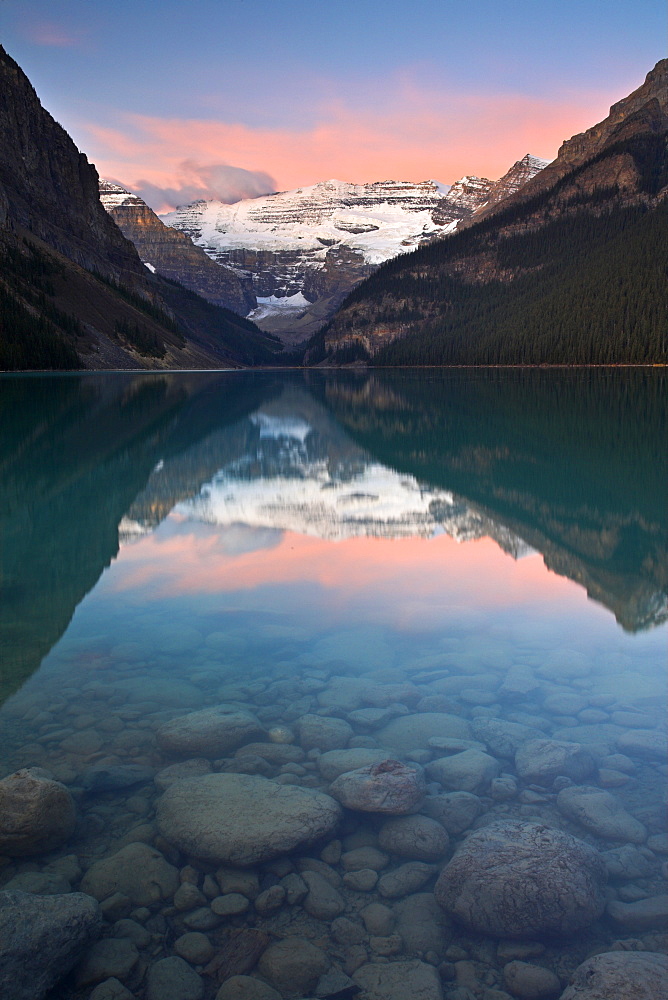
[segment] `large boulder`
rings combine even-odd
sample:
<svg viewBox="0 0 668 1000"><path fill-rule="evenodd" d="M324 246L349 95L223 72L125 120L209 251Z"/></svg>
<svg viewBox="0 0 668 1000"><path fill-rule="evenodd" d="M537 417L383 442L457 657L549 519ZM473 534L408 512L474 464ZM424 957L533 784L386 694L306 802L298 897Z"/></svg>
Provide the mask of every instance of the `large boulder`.
<svg viewBox="0 0 668 1000"><path fill-rule="evenodd" d="M202 757L212 759L222 756L242 745L258 738L264 731L258 719L249 712L227 705L220 705L178 717L164 724L157 732L156 737L159 746L165 753L190 757Z"/></svg>
<svg viewBox="0 0 668 1000"><path fill-rule="evenodd" d="M378 763L363 767L342 774L330 785L330 793L347 808L367 812L400 815L411 813L420 806L424 798L426 788L424 774L417 765L407 766L395 760L387 759Z"/></svg>
<svg viewBox="0 0 668 1000"><path fill-rule="evenodd" d="M60 895L38 896L20 892L2 891L0 895L0 996L5 1000L39 1000L65 975L74 967L83 952L101 933L102 919L97 901L82 893L69 893Z"/></svg>
<svg viewBox="0 0 668 1000"><path fill-rule="evenodd" d="M567 834L538 824L507 822L494 823L470 835L440 875L435 888L436 899L447 912L473 931L505 938L528 938L538 935L569 935L590 924L602 914L605 903L604 892L607 876L605 863L595 849Z"/></svg>
<svg viewBox="0 0 668 1000"><path fill-rule="evenodd" d="M583 962L574 972L571 983L561 995L561 1000L657 1000L668 995L668 957L660 953L644 952L616 951L599 954Z"/></svg>
<svg viewBox="0 0 668 1000"><path fill-rule="evenodd" d="M9 775L0 782L0 854L12 857L26 856L50 851L64 844L73 833L76 822L76 814L73 800L67 788L61 783L50 778L37 768L26 768Z"/></svg>
<svg viewBox="0 0 668 1000"><path fill-rule="evenodd" d="M157 812L157 824L162 836L185 853L209 862L239 866L250 866L279 856L306 845L332 832L341 818L341 808L333 798L318 791L293 785L282 785L262 777L232 773L217 773L178 782L170 786L159 801Z"/></svg>
<svg viewBox="0 0 668 1000"><path fill-rule="evenodd" d="M115 893L121 893L129 898L135 906L146 906L173 897L179 886L179 874L177 869L166 861L159 851L143 843L133 843L121 848L118 852L95 863L88 869L81 883L81 890L101 901Z"/></svg>

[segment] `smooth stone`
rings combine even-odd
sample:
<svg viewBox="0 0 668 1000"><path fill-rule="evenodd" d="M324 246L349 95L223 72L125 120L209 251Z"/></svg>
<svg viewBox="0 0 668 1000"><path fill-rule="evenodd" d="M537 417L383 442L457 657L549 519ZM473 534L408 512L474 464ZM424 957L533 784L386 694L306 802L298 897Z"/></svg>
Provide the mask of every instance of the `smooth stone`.
<svg viewBox="0 0 668 1000"><path fill-rule="evenodd" d="M112 977L97 985L90 994L89 1000L134 1000L134 995L117 979Z"/></svg>
<svg viewBox="0 0 668 1000"><path fill-rule="evenodd" d="M304 714L295 723L301 745L304 750L318 749L323 752L347 747L348 742L354 735L353 729L345 720L313 714Z"/></svg>
<svg viewBox="0 0 668 1000"><path fill-rule="evenodd" d="M409 953L423 953L432 952L442 960L449 938L449 921L432 892L409 895L395 904L394 911L397 932L403 941L405 950Z"/></svg>
<svg viewBox="0 0 668 1000"><path fill-rule="evenodd" d="M209 760L202 758L195 758L180 762L169 765L158 772L154 777L154 782L156 786L160 791L164 791L176 781L194 777L198 777L213 772L213 767Z"/></svg>
<svg viewBox="0 0 668 1000"><path fill-rule="evenodd" d="M395 923L395 918L394 911L389 907L383 904L374 902L366 906L361 912L361 916L364 922L365 927L368 933L378 936L386 936L392 933Z"/></svg>
<svg viewBox="0 0 668 1000"><path fill-rule="evenodd" d="M426 816L417 814L389 820L382 825L378 835L380 848L388 853L426 862L436 861L444 855L449 846L449 838L444 828L436 821Z"/></svg>
<svg viewBox="0 0 668 1000"><path fill-rule="evenodd" d="M142 843L135 843L126 846L116 853L93 864L85 874L81 884L81 890L99 900L103 900L114 893L122 893L136 906L145 906L173 897L179 886L179 874L177 869L166 861L161 852Z"/></svg>
<svg viewBox="0 0 668 1000"><path fill-rule="evenodd" d="M638 878L645 878L651 876L653 869L652 864L638 848L630 844L626 844L621 847L602 852L601 856L606 864L611 879L627 881Z"/></svg>
<svg viewBox="0 0 668 1000"><path fill-rule="evenodd" d="M578 966L571 979L571 983L562 994L560 1000L656 1000L668 996L668 958L663 954L652 952L614 951L596 955Z"/></svg>
<svg viewBox="0 0 668 1000"><path fill-rule="evenodd" d="M404 962L370 963L363 965L355 971L352 978L361 989L364 1000L422 1000L442 1000L443 995L439 975L434 967L418 960Z"/></svg>
<svg viewBox="0 0 668 1000"><path fill-rule="evenodd" d="M245 743L255 739L263 733L263 728L257 718L250 713L224 704L178 717L163 725L156 733L156 739L159 747L166 753L192 756L199 756L211 759L221 756Z"/></svg>
<svg viewBox="0 0 668 1000"><path fill-rule="evenodd" d="M469 828L481 813L483 808L481 800L474 794L462 791L458 791L426 797L422 810L426 815L441 823L449 834L456 835Z"/></svg>
<svg viewBox="0 0 668 1000"><path fill-rule="evenodd" d="M375 733L376 738L381 746L402 755L414 749L427 748L430 737L452 737L471 740L471 728L468 722L458 716L445 713L420 713L398 717Z"/></svg>
<svg viewBox="0 0 668 1000"><path fill-rule="evenodd" d="M596 765L591 753L579 744L542 738L527 741L518 750L515 756L516 772L523 781L549 784L558 776L566 776L577 782L581 782L595 771Z"/></svg>
<svg viewBox="0 0 668 1000"><path fill-rule="evenodd" d="M509 991L520 1000L551 1000L559 995L561 988L561 982L555 974L546 968L521 961L514 960L508 963L503 969L504 982Z"/></svg>
<svg viewBox="0 0 668 1000"><path fill-rule="evenodd" d="M10 880L2 887L6 891L18 891L31 893L39 895L52 895L66 893L71 891L70 882L62 875L55 873L30 871L21 873Z"/></svg>
<svg viewBox="0 0 668 1000"><path fill-rule="evenodd" d="M235 975L226 980L215 995L215 1000L282 1000L281 994L266 983L253 977L244 975Z"/></svg>
<svg viewBox="0 0 668 1000"><path fill-rule="evenodd" d="M637 729L625 733L619 736L616 742L616 746L621 753L645 760L657 760L665 763L668 754L668 739L665 733L654 730L645 730Z"/></svg>
<svg viewBox="0 0 668 1000"><path fill-rule="evenodd" d="M614 923L616 927L628 932L635 933L653 929L658 931L665 930L668 925L668 893L657 896L644 898L634 902L625 903L616 900L609 903L606 910L607 917Z"/></svg>
<svg viewBox="0 0 668 1000"><path fill-rule="evenodd" d="M399 898L419 891L433 876L438 870L437 866L417 861L404 864L382 875L378 883L378 892L385 898Z"/></svg>
<svg viewBox="0 0 668 1000"><path fill-rule="evenodd" d="M365 931L361 924L345 917L339 917L332 922L331 929L332 936L337 943L343 945L353 945L362 943L365 939Z"/></svg>
<svg viewBox="0 0 668 1000"><path fill-rule="evenodd" d="M274 742L266 743L253 742L239 748L233 754L237 758L249 755L254 755L262 758L268 763L277 766L293 763L301 763L305 758L304 750L300 747L287 743ZM267 735L271 736L271 730Z"/></svg>
<svg viewBox="0 0 668 1000"><path fill-rule="evenodd" d="M20 892L0 891L0 996L5 1000L39 1000L64 976L73 968L84 950L98 938L102 927L102 919L98 902L81 892L47 896L35 896Z"/></svg>
<svg viewBox="0 0 668 1000"><path fill-rule="evenodd" d="M178 956L191 963L197 965L202 965L208 962L214 956L214 949L208 937L204 933L193 931L187 933L176 939L174 943L174 948Z"/></svg>
<svg viewBox="0 0 668 1000"><path fill-rule="evenodd" d="M139 949L147 947L151 940L151 934L140 924L134 920L130 919L119 919L112 927L114 938L127 938Z"/></svg>
<svg viewBox="0 0 668 1000"><path fill-rule="evenodd" d="M485 744L493 756L512 759L519 748L528 740L542 736L540 730L530 726L501 719L475 719L471 726L474 736Z"/></svg>
<svg viewBox="0 0 668 1000"><path fill-rule="evenodd" d="M218 916L234 916L245 912L249 909L250 903L249 899L245 896L239 893L230 893L216 897L211 901L210 906L212 912Z"/></svg>
<svg viewBox="0 0 668 1000"><path fill-rule="evenodd" d="M379 763L347 772L339 776L330 786L329 793L347 808L359 811L400 815L412 812L422 803L425 793L425 780L421 767L404 765L397 761L388 759Z"/></svg>
<svg viewBox="0 0 668 1000"><path fill-rule="evenodd" d="M492 756L477 750L467 750L452 756L440 758L427 765L426 771L428 776L442 785L445 789L455 791L466 791L474 793L485 788L493 778L497 777L501 769L499 762Z"/></svg>
<svg viewBox="0 0 668 1000"><path fill-rule="evenodd" d="M553 714L571 716L576 715L586 708L589 703L588 699L580 695L569 692L563 692L558 694L548 695L543 702L543 707L548 713Z"/></svg>
<svg viewBox="0 0 668 1000"><path fill-rule="evenodd" d="M341 864L345 871L349 872L367 869L371 869L375 871L379 871L388 866L389 860L389 856L383 852L372 846L358 847L343 853L341 857Z"/></svg>
<svg viewBox="0 0 668 1000"><path fill-rule="evenodd" d="M308 889L308 893L303 902L303 907L309 915L321 920L332 920L341 914L345 908L345 902L336 889L318 872L310 871L304 871L301 876Z"/></svg>
<svg viewBox="0 0 668 1000"><path fill-rule="evenodd" d="M255 910L261 915L267 915L276 911L282 906L286 899L286 889L281 885L273 885L259 894L254 901Z"/></svg>
<svg viewBox="0 0 668 1000"><path fill-rule="evenodd" d="M183 924L191 930L201 932L210 931L216 929L223 922L223 918L214 913L207 905L196 909L188 913L183 919Z"/></svg>
<svg viewBox="0 0 668 1000"><path fill-rule="evenodd" d="M601 915L605 904L604 891L607 875L605 864L599 853L587 844L569 835L538 824L504 821L491 824L469 835L447 866L442 871L435 888L436 899L446 912L474 931L504 938L528 938L544 934L567 935L589 925Z"/></svg>
<svg viewBox="0 0 668 1000"><path fill-rule="evenodd" d="M173 956L159 960L148 968L146 983L146 1000L201 1000L204 993L204 981L183 959L177 956Z"/></svg>
<svg viewBox="0 0 668 1000"><path fill-rule="evenodd" d="M260 881L256 872L222 866L216 870L215 877L222 894L238 893L252 900L260 893Z"/></svg>
<svg viewBox="0 0 668 1000"><path fill-rule="evenodd" d="M153 780L154 774L154 769L147 766L136 764L126 765L96 765L89 768L80 776L79 783L89 793L98 793L127 788Z"/></svg>
<svg viewBox="0 0 668 1000"><path fill-rule="evenodd" d="M344 973L337 969L333 969L321 976L319 979L314 992L316 1000L344 1000L355 996L359 991L359 987Z"/></svg>
<svg viewBox="0 0 668 1000"><path fill-rule="evenodd" d="M76 814L74 802L67 788L61 783L43 775L38 768L24 768L9 775L0 781L0 856L19 857L48 852L64 844L73 833L76 822Z"/></svg>
<svg viewBox="0 0 668 1000"><path fill-rule="evenodd" d="M311 789L292 785L282 785L259 776L218 773L175 783L164 794L157 806L157 825L163 837L185 853L209 862L230 864L245 867L283 855L332 833L341 818L341 809L337 802L329 796Z"/></svg>
<svg viewBox="0 0 668 1000"><path fill-rule="evenodd" d="M343 884L349 889L356 891L369 892L374 889L378 881L378 873L371 869L361 869L351 872L345 873L343 877Z"/></svg>
<svg viewBox="0 0 668 1000"><path fill-rule="evenodd" d="M196 885L184 881L179 887L174 895L173 904L177 911L186 912L202 906L206 904L206 898Z"/></svg>
<svg viewBox="0 0 668 1000"><path fill-rule="evenodd" d="M263 952L258 964L258 971L286 998L310 997L321 975L328 971L330 962L325 952L304 938L290 937L273 943Z"/></svg>
<svg viewBox="0 0 668 1000"><path fill-rule="evenodd" d="M561 790L557 797L557 808L566 816L602 838L642 844L647 836L647 829L625 809L620 801L608 791L592 786L575 786Z"/></svg>
<svg viewBox="0 0 668 1000"><path fill-rule="evenodd" d="M397 713L395 706L390 706L386 708L364 708L355 710L349 713L348 718L354 725L361 728L374 730L390 722Z"/></svg>
<svg viewBox="0 0 668 1000"><path fill-rule="evenodd" d="M76 984L79 989L102 981L109 978L115 978L122 981L128 977L139 960L139 954L134 944L128 939L105 938L94 943L76 969Z"/></svg>
<svg viewBox="0 0 668 1000"><path fill-rule="evenodd" d="M649 836L647 840L647 847L655 853L662 855L668 855L668 833L662 833Z"/></svg>
<svg viewBox="0 0 668 1000"><path fill-rule="evenodd" d="M327 781L333 781L344 773L375 764L387 759L387 753L381 750L362 748L326 751L318 758L317 765L321 775Z"/></svg>

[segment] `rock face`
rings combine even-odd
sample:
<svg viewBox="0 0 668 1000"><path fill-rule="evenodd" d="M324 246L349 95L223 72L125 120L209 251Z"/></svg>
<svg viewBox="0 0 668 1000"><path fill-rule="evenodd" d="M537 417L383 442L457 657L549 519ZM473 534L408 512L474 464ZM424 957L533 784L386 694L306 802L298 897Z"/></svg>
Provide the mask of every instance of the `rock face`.
<svg viewBox="0 0 668 1000"><path fill-rule="evenodd" d="M69 893L61 895L37 896L21 892L0 892L0 994L4 1000L40 1000L54 984L71 970L84 950L99 936L103 924L97 901L82 893Z"/></svg>
<svg viewBox="0 0 668 1000"><path fill-rule="evenodd" d="M531 823L500 822L492 824L470 835L441 874L435 888L436 899L448 914L458 919L472 930L499 937L518 938L544 934L569 935L590 924L602 914L604 906L603 892L607 876L605 864L599 853L585 843L559 831Z"/></svg>
<svg viewBox="0 0 668 1000"><path fill-rule="evenodd" d="M292 785L282 785L264 778L242 774L220 773L177 782L166 791L158 805L157 820L159 830L165 838L187 854L216 863L227 863L242 867L277 857L298 847L306 845L331 832L341 817L340 806L331 797L322 793Z"/></svg>
<svg viewBox="0 0 668 1000"><path fill-rule="evenodd" d="M368 812L402 815L412 812L421 804L425 794L425 780L421 769L407 766L395 760L385 760L381 762L341 774L330 786L330 793L347 808Z"/></svg>
<svg viewBox="0 0 668 1000"><path fill-rule="evenodd" d="M26 856L49 851L65 843L74 831L76 820L74 803L68 789L61 783L42 776L38 769L26 768L18 771L0 781L0 853L12 857Z"/></svg>
<svg viewBox="0 0 668 1000"><path fill-rule="evenodd" d="M657 1000L668 995L668 957L660 953L615 951L599 954L581 964L574 972L571 983L561 996L561 1000L634 1000Z"/></svg>
<svg viewBox="0 0 668 1000"><path fill-rule="evenodd" d="M160 728L156 735L157 743L164 752L190 757L216 758L221 756L243 744L258 738L263 732L263 727L251 713L221 705L183 716L170 721Z"/></svg>
<svg viewBox="0 0 668 1000"><path fill-rule="evenodd" d="M164 224L151 208L139 197L110 181L101 180L99 184L100 200L125 237L132 242L146 265L168 278L177 281L213 303L246 316L258 303L253 292L250 277L222 264L217 264L185 234Z"/></svg>

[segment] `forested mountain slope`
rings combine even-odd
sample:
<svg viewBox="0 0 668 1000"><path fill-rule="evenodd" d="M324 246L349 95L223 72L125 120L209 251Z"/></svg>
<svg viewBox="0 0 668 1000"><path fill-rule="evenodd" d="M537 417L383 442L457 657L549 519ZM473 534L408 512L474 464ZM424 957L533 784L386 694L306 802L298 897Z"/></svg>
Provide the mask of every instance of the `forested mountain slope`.
<svg viewBox="0 0 668 1000"><path fill-rule="evenodd" d="M308 345L307 363L341 363L372 358L374 364L512 364L665 362L668 321L668 288L665 251L668 239L668 59L663 61L650 73L644 86L625 102L613 106L614 128L603 123L578 138L576 157L570 142L564 144L566 168L556 160L519 192L497 205L493 214L450 237L387 264L350 295L330 325ZM524 194L529 186L535 187L531 198ZM549 184L540 178L550 172Z"/></svg>

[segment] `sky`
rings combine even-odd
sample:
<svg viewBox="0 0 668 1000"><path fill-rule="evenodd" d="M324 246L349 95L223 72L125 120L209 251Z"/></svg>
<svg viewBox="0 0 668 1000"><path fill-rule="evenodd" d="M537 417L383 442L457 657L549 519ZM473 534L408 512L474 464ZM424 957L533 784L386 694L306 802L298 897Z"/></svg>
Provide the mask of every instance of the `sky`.
<svg viewBox="0 0 668 1000"><path fill-rule="evenodd" d="M666 51L667 12L662 0L412 0L118 0L0 0L0 41L29 77L41 100L105 177L122 182L161 212L199 198L217 198L229 202L330 179L359 182L389 179L451 183L467 173L496 179L527 151L550 160L563 140L605 118L610 105L635 89Z"/></svg>

